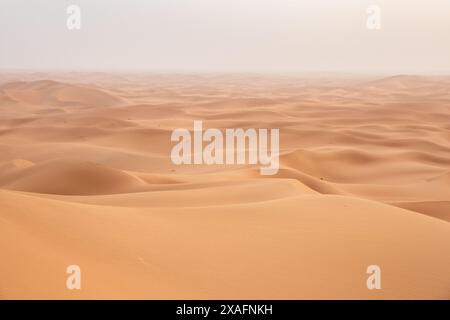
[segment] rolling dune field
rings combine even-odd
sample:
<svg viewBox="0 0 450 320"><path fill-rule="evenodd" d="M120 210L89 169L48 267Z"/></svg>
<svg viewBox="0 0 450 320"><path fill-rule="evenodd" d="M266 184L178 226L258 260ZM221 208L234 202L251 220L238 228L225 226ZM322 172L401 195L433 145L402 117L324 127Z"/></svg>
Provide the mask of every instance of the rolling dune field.
<svg viewBox="0 0 450 320"><path fill-rule="evenodd" d="M61 298L282 299L350 298L375 299L450 299L450 77L401 75L393 76L361 76L325 75L286 76L246 74L3 73L0 82L0 299L27 298L38 299ZM192 128L194 120L202 120L205 128L280 128L280 169L276 175L263 176L256 165L174 165L171 160L171 132L177 128ZM66 266L79 265L82 271L82 290L66 290ZM367 290L367 265L380 265L382 272L382 290Z"/></svg>

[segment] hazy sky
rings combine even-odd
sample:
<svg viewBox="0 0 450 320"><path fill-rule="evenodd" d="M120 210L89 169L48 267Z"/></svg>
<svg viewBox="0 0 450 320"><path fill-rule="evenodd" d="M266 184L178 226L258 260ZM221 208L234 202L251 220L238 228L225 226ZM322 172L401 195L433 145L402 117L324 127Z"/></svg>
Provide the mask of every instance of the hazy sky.
<svg viewBox="0 0 450 320"><path fill-rule="evenodd" d="M450 73L450 0L69 0L0 0L0 69L72 70L161 71L219 71L296 72L307 71L409 73ZM82 30L68 31L66 7L71 4L79 5L81 9ZM367 15L366 10L371 3L381 7L381 30L368 30L366 26Z"/></svg>

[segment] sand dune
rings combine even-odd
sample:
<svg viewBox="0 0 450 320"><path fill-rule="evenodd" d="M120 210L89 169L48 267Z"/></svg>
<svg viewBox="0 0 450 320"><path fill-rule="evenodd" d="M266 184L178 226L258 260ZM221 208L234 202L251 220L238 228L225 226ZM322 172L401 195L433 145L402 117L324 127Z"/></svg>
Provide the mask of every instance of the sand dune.
<svg viewBox="0 0 450 320"><path fill-rule="evenodd" d="M410 210L419 212L438 218L448 221L450 221L450 201L427 201L423 202L406 202L392 203L393 205Z"/></svg>
<svg viewBox="0 0 450 320"><path fill-rule="evenodd" d="M450 226L442 221L419 214L370 201L336 196L299 196L254 204L222 205L213 208L186 208L182 210L171 208L130 208L89 206L45 199L5 191L0 193L1 204L5 210L2 216L2 254L8 256L11 263L1 265L2 274L15 274L2 280L2 291L13 297L95 297L160 298L164 297L229 298L389 298L445 298L448 294L448 278L449 256L442 254L448 249ZM65 275L59 271L74 260L86 271L86 289L74 294L60 287ZM381 293L365 289L365 267L375 261L384 266L386 289ZM27 267L20 261L28 261Z"/></svg>
<svg viewBox="0 0 450 320"><path fill-rule="evenodd" d="M34 165L8 176L1 188L39 193L74 195L106 194L115 193L121 193L140 188L145 185L144 181L122 170L115 169L89 162L81 162L63 159L46 162L42 164Z"/></svg>
<svg viewBox="0 0 450 320"><path fill-rule="evenodd" d="M450 118L450 77L400 76L347 78L300 77L249 75L75 74L39 74L3 74L0 84L0 297L5 298L403 298L450 298ZM202 120L206 128L280 128L280 169L275 176L261 176L259 168L253 165L175 166L170 159L170 134L176 128L192 128L193 120ZM83 291L65 290L65 267L76 263L83 269ZM383 290L368 290L366 269L369 264L381 265Z"/></svg>
<svg viewBox="0 0 450 320"><path fill-rule="evenodd" d="M78 85L72 85L56 81L48 80L39 80L35 81L23 81L4 84L0 88L4 95L15 101L33 105L60 106L68 106L72 105L79 106L89 106L96 107L109 106L120 103L120 99L100 89L87 87Z"/></svg>

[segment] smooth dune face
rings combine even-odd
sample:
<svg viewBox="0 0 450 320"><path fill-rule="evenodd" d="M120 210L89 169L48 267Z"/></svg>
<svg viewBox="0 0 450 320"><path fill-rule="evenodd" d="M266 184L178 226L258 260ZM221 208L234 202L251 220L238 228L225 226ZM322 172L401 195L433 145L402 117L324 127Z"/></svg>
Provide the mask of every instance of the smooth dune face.
<svg viewBox="0 0 450 320"><path fill-rule="evenodd" d="M243 298L248 299L351 298L450 298L450 77L401 76L383 77L297 77L230 74L187 75L74 73L40 74L2 74L0 85L0 298ZM192 128L194 120L202 120L205 128L280 128L280 169L275 176L262 176L256 165L174 165L171 160L171 132L177 128ZM82 290L66 290L66 267L78 264L82 271ZM379 265L382 272L382 290L367 290L368 265Z"/></svg>

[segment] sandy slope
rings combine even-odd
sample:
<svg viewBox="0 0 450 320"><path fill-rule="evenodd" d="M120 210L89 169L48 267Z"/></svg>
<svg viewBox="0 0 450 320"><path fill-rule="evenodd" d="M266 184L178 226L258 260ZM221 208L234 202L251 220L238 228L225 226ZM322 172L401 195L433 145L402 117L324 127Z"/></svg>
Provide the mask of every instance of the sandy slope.
<svg viewBox="0 0 450 320"><path fill-rule="evenodd" d="M109 297L142 298L450 298L450 100L450 77L409 76L322 79L247 75L208 75L3 74L0 83L0 298L98 298ZM281 169L277 175L262 177L256 166L174 166L170 160L170 131L180 127L192 128L193 120L202 120L207 128L281 128ZM65 267L70 264L79 264L83 273L83 290L76 292L65 290ZM366 288L366 267L375 263L382 268L382 290L372 292Z"/></svg>

